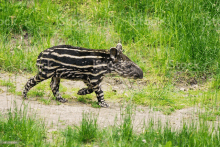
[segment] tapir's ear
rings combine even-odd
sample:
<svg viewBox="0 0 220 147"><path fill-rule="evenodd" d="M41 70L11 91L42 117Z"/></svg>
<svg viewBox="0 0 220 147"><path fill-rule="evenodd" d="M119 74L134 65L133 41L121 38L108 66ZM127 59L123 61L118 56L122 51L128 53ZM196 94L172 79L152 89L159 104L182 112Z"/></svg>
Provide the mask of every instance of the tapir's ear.
<svg viewBox="0 0 220 147"><path fill-rule="evenodd" d="M118 50L115 48L110 48L110 56L113 60L114 59L117 57Z"/></svg>
<svg viewBox="0 0 220 147"><path fill-rule="evenodd" d="M116 47L116 48L118 51L122 51L122 44L120 43L118 43Z"/></svg>

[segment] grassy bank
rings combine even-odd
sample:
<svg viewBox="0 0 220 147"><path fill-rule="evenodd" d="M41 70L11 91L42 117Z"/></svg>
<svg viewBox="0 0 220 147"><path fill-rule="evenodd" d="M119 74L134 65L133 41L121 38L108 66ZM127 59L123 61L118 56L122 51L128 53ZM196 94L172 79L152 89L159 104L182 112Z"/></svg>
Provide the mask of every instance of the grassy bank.
<svg viewBox="0 0 220 147"><path fill-rule="evenodd" d="M66 141L63 145L72 146L79 146L85 144L85 143L92 146L135 146L133 147L140 146L166 146L164 147L179 146L181 147L186 146L214 146L219 145L219 130L220 128L210 127L208 123L203 121L195 122L188 124L185 121L179 129L174 130L168 121L166 125L162 125L161 120L155 121L149 121L143 128L143 132L138 134L134 132L133 127L132 107L128 105L122 114L122 119L120 124L116 124L112 127L104 129L100 129L97 124L97 119L93 116L88 117L88 114L84 114L80 127L70 127L65 130L64 134Z"/></svg>
<svg viewBox="0 0 220 147"><path fill-rule="evenodd" d="M192 122L191 124L185 123L176 130L172 129L171 125L168 123L164 124L160 123L160 120L156 120L156 123L153 119L143 126L142 133L136 133L134 129L133 122L133 108L130 104L123 110L121 112L121 119L120 123L115 123L114 126L103 128L99 127L97 123L97 116L90 113L83 113L82 120L80 126L70 126L63 130L60 130L49 132L45 128L44 122L33 116L27 115L27 109L17 108L15 104L15 108L7 111L6 115L1 115L0 124L0 144L4 146L74 146L142 146L165 146L169 147L174 146L181 146L179 147L188 146L220 146L219 130L220 128L213 125L210 128L210 123L206 122L201 119L197 122Z"/></svg>
<svg viewBox="0 0 220 147"><path fill-rule="evenodd" d="M195 74L203 74L218 73L219 51L219 18L220 14L219 11L220 3L216 0L210 0L206 2L202 0L171 1L159 0L142 1L126 0L119 3L113 0L95 1L45 1L39 0L25 1L15 1L17 0L8 1L2 0L0 4L1 22L0 28L1 32L0 38L1 42L0 61L0 67L7 71L14 71L25 70L30 72L36 71L35 62L38 54L43 50L54 45L61 44L70 44L74 46L81 46L89 48L102 48L107 49L119 42L123 44L125 48L125 53L145 71L162 74L168 76L174 71L183 71L195 76Z"/></svg>
<svg viewBox="0 0 220 147"><path fill-rule="evenodd" d="M44 122L37 119L36 117L28 115L27 114L26 106L23 107L23 109L17 107L15 102L14 104L15 107L9 110L7 110L1 109L0 120L0 146L13 146L17 145L22 146L41 146L46 144L45 139L47 135L45 128L46 129Z"/></svg>

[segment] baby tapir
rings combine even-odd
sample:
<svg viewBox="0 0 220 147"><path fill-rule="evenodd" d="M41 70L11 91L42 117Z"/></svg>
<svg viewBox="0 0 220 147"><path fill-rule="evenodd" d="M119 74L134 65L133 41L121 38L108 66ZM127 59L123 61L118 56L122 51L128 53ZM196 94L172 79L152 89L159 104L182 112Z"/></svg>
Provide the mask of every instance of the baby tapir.
<svg viewBox="0 0 220 147"><path fill-rule="evenodd" d="M102 107L106 107L110 106L105 102L103 92L100 86L100 84L103 79L104 75L108 73L115 72L124 77L137 78L143 79L143 72L140 67L139 67L126 56L122 52L122 46L119 42L116 47L113 47L108 50L100 50L88 49L79 47L75 47L68 45L61 45L52 47L47 49L39 54L36 64L39 70L37 75L29 79L24 88L23 97L26 98L29 90L37 84L47 79L52 78L50 86L54 95L58 101L63 102L68 101L60 96L59 89L60 79L81 80L89 87L78 90L78 95L84 95L92 93L93 91L96 93L99 105Z"/></svg>

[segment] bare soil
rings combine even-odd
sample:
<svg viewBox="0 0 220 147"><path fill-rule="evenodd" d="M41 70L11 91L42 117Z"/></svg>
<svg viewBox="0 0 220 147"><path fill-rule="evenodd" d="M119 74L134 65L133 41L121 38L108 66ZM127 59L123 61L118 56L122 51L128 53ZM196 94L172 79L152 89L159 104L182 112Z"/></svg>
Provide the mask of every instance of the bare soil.
<svg viewBox="0 0 220 147"><path fill-rule="evenodd" d="M4 114L9 109L14 107L15 102L18 107L22 107L24 105L29 105L27 110L29 114L36 114L40 118L45 119L45 121L49 127L49 131L56 130L60 128L64 128L68 125L79 125L82 119L83 112L87 112L92 113L97 116L98 124L101 127L107 127L115 124L116 117L118 118L116 123L119 123L121 118L121 109L124 103L116 102L108 102L111 106L108 108L92 108L91 105L80 103L82 102L66 103L58 105L57 104L45 105L40 102L33 99L23 100L21 96L11 94L7 91L7 87L0 86L0 99L0 112ZM177 129L181 127L184 121L190 122L194 120L198 120L198 116L196 114L197 111L200 111L195 107L187 108L176 111L170 115L165 115L158 111L153 111L150 107L137 106L133 113L133 120L134 130L138 132L142 132L143 125L148 123L150 120L154 120L156 124L159 119L163 124L170 123L173 129ZM128 81L121 81L117 79L107 77L103 82L102 86L105 92L109 86L115 87L118 92L122 92L124 89L128 88L132 89L139 88L138 86ZM17 91L22 91L23 88L28 79L34 75L17 75L5 73L0 73L0 80L9 80L16 84ZM85 87L84 83L79 81L69 81L65 80L61 83L66 86L82 88ZM216 121L216 125L219 125L219 121Z"/></svg>

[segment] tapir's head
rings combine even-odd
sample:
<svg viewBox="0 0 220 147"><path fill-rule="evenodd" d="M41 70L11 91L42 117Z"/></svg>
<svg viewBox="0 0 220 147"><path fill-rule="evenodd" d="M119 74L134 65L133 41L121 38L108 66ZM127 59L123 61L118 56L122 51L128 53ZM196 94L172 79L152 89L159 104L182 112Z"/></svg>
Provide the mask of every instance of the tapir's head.
<svg viewBox="0 0 220 147"><path fill-rule="evenodd" d="M143 77L143 72L141 68L133 62L125 55L122 52L122 46L119 42L116 47L110 49L110 57L112 60L112 66L111 70L112 70L118 73L120 76L133 78L135 79L139 78L142 79Z"/></svg>

